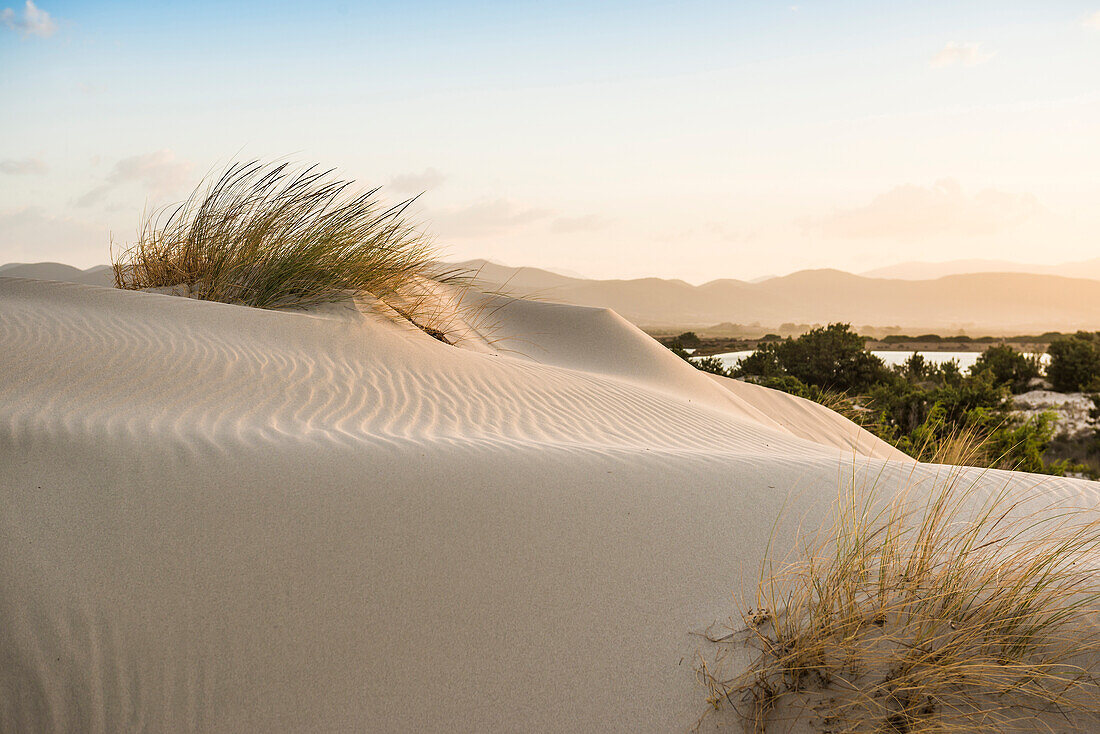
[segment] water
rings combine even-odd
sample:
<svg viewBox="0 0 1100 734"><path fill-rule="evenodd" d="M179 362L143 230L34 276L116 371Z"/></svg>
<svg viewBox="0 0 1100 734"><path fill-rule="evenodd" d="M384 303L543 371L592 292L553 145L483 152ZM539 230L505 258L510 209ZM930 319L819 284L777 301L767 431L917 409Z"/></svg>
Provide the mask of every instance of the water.
<svg viewBox="0 0 1100 734"><path fill-rule="evenodd" d="M975 363L982 352L936 351L918 351L917 353L930 363L940 364L953 360L958 361L960 370L964 372ZM876 350L871 353L882 359L888 367L903 364L912 356L913 351L896 351ZM722 360L725 367L732 368L743 358L751 354L753 350L746 350L713 355ZM1041 361L1045 364L1050 359L1047 354L1040 355Z"/></svg>

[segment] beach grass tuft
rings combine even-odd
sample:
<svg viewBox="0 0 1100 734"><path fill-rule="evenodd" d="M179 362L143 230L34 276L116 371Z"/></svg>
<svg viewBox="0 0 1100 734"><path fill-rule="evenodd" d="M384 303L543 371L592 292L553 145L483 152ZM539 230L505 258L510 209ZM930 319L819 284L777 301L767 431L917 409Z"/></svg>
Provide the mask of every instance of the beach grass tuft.
<svg viewBox="0 0 1100 734"><path fill-rule="evenodd" d="M201 183L184 202L144 217L137 241L113 257L117 287L127 289L158 289L195 298L269 309L301 309L344 300L352 296L368 296L385 305L387 312L404 318L438 339L449 341L441 322L441 300L462 303L462 297L441 299L431 286L437 283L463 287L469 283L464 273L440 270L427 237L406 217L413 198L388 206L381 202L378 188L357 192L354 182L340 179L331 169L253 162L232 164L210 183Z"/></svg>
<svg viewBox="0 0 1100 734"><path fill-rule="evenodd" d="M1006 487L992 489L979 472L956 469L930 489L888 499L854 481L843 489L833 521L823 531L804 538L788 558L766 560L757 588L727 636L710 639L722 648L716 661L699 667L713 710L732 708L747 731L770 732L779 719L810 716L819 730L831 732L967 732L1047 730L1044 721L1059 721L1061 730L1071 730L1074 715L1100 715L1100 695L1095 666L1100 657L1100 641L1095 624L1100 591L1096 565L1100 546L1100 522L1095 509L1079 509L1055 502L1038 487L1022 496ZM722 673L732 649L748 645L751 664L732 677Z"/></svg>

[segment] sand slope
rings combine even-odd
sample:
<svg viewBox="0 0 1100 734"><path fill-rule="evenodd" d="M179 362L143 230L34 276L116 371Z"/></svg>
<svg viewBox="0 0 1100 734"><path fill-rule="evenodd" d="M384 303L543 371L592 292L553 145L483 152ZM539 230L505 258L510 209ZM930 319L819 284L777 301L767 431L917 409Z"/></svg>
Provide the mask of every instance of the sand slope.
<svg viewBox="0 0 1100 734"><path fill-rule="evenodd" d="M495 342L474 336L458 348L341 306L314 313L280 313L107 288L0 277L0 703L0 731L87 731L675 731L689 728L703 712L704 695L691 670L700 639L690 634L732 614L732 591L743 573L755 573L777 515L795 505L799 516L820 517L852 472L895 486L937 476L819 405L697 372L610 311L516 301L496 310ZM1070 502L1097 505L1095 483L1046 479L1053 493ZM1036 477L993 472L987 481L1034 485ZM789 517L777 531L782 543L799 517Z"/></svg>

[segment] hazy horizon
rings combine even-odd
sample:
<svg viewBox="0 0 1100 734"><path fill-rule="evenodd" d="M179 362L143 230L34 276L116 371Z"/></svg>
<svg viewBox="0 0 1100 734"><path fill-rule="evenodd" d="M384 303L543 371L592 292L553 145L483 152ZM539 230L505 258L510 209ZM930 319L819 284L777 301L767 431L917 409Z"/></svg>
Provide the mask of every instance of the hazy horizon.
<svg viewBox="0 0 1100 734"><path fill-rule="evenodd" d="M802 269L769 274L752 278L733 278L715 273L706 279L690 280L666 277L658 273L638 275L631 278L596 278L570 268L561 268L550 265L536 266L522 263L504 262L495 258L472 257L467 259L448 258L442 262L459 265L483 262L510 270L532 268L571 278L587 280L635 280L644 279L681 280L694 287L721 280L741 280L745 282L756 283L814 270L831 270L867 278L910 280L932 280L949 275L1009 273L1044 275L1100 280L1100 256L1087 260L1043 266L1030 263L994 260L955 260L935 262L911 261L892 263L879 268L857 272L828 267ZM44 260L32 262L24 261L0 262L0 269L22 265L45 265L58 264L87 271L110 266L107 260L85 267L66 262ZM1080 271L1072 266L1089 265L1085 271Z"/></svg>
<svg viewBox="0 0 1100 734"><path fill-rule="evenodd" d="M481 258L605 278L664 277L699 283L719 277L747 280L817 267L859 273L898 263L989 259L1050 265L1096 258L1100 224L1100 98L1091 69L1100 68L1100 3L935 3L885 8L873 3L607 4L596 7L502 3L460 7L439 3L379 4L367 9L339 2L289 6L199 3L173 8L124 2L107 5L25 0L0 11L0 89L8 102L0 116L0 262L58 261L85 268L108 260L108 243L132 240L143 209L181 199L203 175L236 158L288 158L331 166L396 200L424 191L416 212L450 260Z"/></svg>

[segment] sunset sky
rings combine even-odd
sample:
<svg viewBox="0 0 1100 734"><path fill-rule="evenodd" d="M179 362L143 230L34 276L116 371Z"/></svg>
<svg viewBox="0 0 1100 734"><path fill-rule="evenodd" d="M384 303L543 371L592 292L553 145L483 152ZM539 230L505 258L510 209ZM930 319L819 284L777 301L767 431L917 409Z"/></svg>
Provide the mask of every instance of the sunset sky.
<svg viewBox="0 0 1100 734"><path fill-rule="evenodd" d="M424 191L417 213L452 260L479 257L603 277L747 278L829 266L858 272L901 261L991 258L1051 264L1100 256L1100 2L719 2L243 3L25 2L0 4L0 157L0 262L54 260L85 267L107 262L109 237L121 244L133 238L143 210L184 197L204 175L234 159L287 157L331 166L396 200Z"/></svg>

